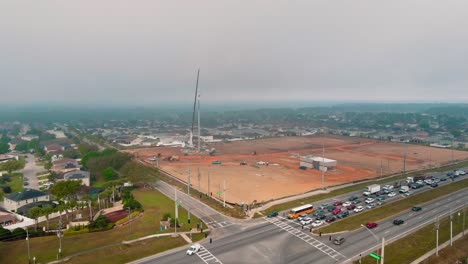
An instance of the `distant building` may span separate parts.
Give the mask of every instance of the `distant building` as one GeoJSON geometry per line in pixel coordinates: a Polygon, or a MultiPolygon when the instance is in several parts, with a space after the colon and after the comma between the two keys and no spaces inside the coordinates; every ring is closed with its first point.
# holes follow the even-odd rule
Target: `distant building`
{"type": "Polygon", "coordinates": [[[57,144],[52,144],[44,147],[44,149],[46,153],[55,154],[60,154],[66,149],[62,146],[57,144]]]}
{"type": "Polygon", "coordinates": [[[308,168],[312,168],[318,170],[326,170],[334,168],[337,164],[336,160],[329,159],[321,157],[309,155],[305,156],[301,156],[300,159],[300,166],[303,166],[308,168]]]}
{"type": "Polygon", "coordinates": [[[37,139],[39,139],[39,136],[37,135],[23,135],[25,136],[21,136],[21,139],[25,141],[31,141],[37,139]]]}
{"type": "Polygon", "coordinates": [[[17,209],[25,205],[36,202],[43,201],[49,201],[49,196],[48,194],[37,190],[24,188],[21,192],[12,193],[4,197],[4,208],[10,211],[17,211],[17,209]]]}
{"type": "Polygon", "coordinates": [[[79,170],[79,165],[77,161],[73,159],[66,158],[62,158],[64,159],[57,160],[52,163],[52,171],[56,172],[57,173],[67,173],[67,172],[79,170]]]}
{"type": "Polygon", "coordinates": [[[20,158],[16,155],[1,155],[0,153],[0,163],[5,162],[12,160],[17,160],[20,158]]]}
{"type": "Polygon", "coordinates": [[[90,174],[88,171],[74,170],[76,171],[71,171],[64,174],[63,177],[63,178],[56,180],[59,181],[72,180],[81,181],[83,185],[88,186],[90,186],[90,174]]]}

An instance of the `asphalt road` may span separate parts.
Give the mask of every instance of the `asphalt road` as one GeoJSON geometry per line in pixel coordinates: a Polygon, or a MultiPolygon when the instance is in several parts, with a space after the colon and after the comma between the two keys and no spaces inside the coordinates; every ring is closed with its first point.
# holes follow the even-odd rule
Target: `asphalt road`
{"type": "Polygon", "coordinates": [[[27,188],[39,190],[39,186],[37,177],[36,173],[43,171],[45,171],[44,167],[36,165],[34,155],[29,154],[27,158],[25,159],[26,163],[24,169],[20,171],[23,175],[24,179],[28,179],[28,185],[23,187],[27,188]]]}
{"type": "MultiPolygon", "coordinates": [[[[371,234],[368,229],[362,228],[355,231],[341,234],[347,240],[341,246],[333,245],[328,236],[319,237],[311,234],[308,229],[302,229],[297,220],[289,220],[281,216],[270,219],[257,219],[246,224],[237,223],[226,228],[218,228],[226,231],[213,238],[213,244],[206,241],[202,243],[203,248],[197,255],[189,256],[185,254],[185,248],[167,252],[140,260],[133,263],[325,263],[342,263],[349,262],[351,258],[358,257],[360,253],[364,255],[369,253],[372,248],[380,247],[380,238],[384,237],[388,243],[416,230],[419,226],[434,223],[437,216],[449,213],[451,209],[461,206],[468,201],[468,189],[463,189],[448,197],[437,199],[428,204],[424,205],[422,210],[418,212],[408,211],[380,222],[372,231],[378,239],[371,234]],[[402,225],[396,226],[392,223],[395,218],[402,219],[406,222],[402,225]]],[[[215,212],[202,209],[199,214],[205,217],[227,221],[231,220],[215,212]]],[[[352,194],[347,194],[328,201],[343,200],[352,194]]],[[[192,199],[188,203],[192,206],[197,207],[199,202],[192,199]]],[[[430,189],[430,187],[425,187],[414,191],[419,192],[430,189]]],[[[440,177],[445,176],[445,172],[434,175],[440,177]]],[[[454,180],[460,180],[468,176],[462,176],[454,180]]],[[[319,204],[329,202],[320,200],[319,204]]],[[[441,185],[449,183],[450,179],[441,185]]],[[[358,194],[363,195],[357,191],[354,195],[358,194]]],[[[455,222],[459,216],[455,216],[455,222]]],[[[173,194],[173,187],[167,185],[172,189],[173,194]]]]}

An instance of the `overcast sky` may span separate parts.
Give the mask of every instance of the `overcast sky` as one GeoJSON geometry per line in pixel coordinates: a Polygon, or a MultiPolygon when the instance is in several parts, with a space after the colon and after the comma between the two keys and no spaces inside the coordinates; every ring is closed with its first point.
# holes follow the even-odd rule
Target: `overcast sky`
{"type": "Polygon", "coordinates": [[[66,103],[71,102],[135,104],[164,103],[175,101],[190,101],[193,97],[197,68],[201,69],[200,83],[202,102],[253,101],[267,100],[334,101],[468,101],[468,1],[395,0],[387,1],[312,1],[253,1],[192,0],[142,1],[95,0],[63,1],[24,1],[0,1],[0,102],[15,103],[46,102],[66,103]]]}

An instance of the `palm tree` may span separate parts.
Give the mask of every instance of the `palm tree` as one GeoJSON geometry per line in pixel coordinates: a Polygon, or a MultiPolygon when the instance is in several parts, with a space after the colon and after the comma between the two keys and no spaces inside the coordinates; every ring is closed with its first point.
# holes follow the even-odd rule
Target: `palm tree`
{"type": "Polygon", "coordinates": [[[46,218],[46,230],[49,230],[49,215],[55,211],[53,207],[49,205],[46,206],[41,209],[42,213],[46,218]]]}
{"type": "Polygon", "coordinates": [[[74,217],[74,212],[78,205],[77,201],[73,199],[71,200],[70,200],[68,204],[70,209],[71,209],[71,213],[72,219],[71,218],[72,222],[74,217]]]}
{"type": "Polygon", "coordinates": [[[66,209],[66,205],[62,203],[57,206],[57,210],[59,213],[60,222],[62,219],[62,211],[63,213],[66,209]]]}
{"type": "Polygon", "coordinates": [[[29,210],[29,216],[35,220],[35,231],[37,231],[38,221],[38,217],[42,215],[42,208],[38,207],[34,207],[29,210]]]}

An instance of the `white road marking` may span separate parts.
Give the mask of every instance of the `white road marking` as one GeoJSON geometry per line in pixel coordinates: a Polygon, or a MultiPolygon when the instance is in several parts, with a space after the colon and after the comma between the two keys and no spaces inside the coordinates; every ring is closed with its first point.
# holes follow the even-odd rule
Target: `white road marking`
{"type": "Polygon", "coordinates": [[[200,249],[196,254],[204,263],[208,264],[213,263],[217,263],[222,264],[222,262],[218,259],[210,252],[204,247],[202,245],[200,249]]]}

